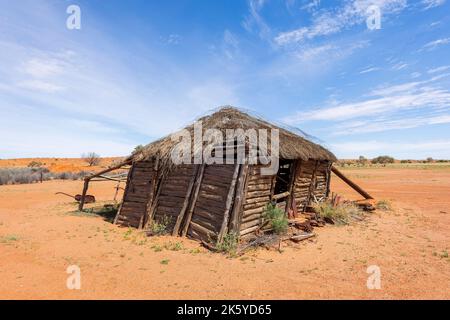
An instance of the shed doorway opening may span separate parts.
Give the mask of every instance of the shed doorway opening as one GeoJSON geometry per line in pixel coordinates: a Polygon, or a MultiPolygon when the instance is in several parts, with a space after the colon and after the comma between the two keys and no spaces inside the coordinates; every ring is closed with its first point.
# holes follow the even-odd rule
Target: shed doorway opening
{"type": "Polygon", "coordinates": [[[274,189],[274,199],[276,199],[280,202],[285,200],[289,195],[289,188],[291,184],[292,177],[291,176],[293,172],[294,160],[288,160],[280,159],[279,169],[276,177],[274,189]]]}

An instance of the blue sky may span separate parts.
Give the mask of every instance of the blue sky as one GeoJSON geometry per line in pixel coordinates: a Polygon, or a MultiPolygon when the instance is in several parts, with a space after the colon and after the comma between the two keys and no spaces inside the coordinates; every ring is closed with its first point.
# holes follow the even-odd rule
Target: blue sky
{"type": "Polygon", "coordinates": [[[91,0],[87,1],[27,0],[14,1],[0,0],[0,154],[0,158],[33,157],[79,157],[82,152],[95,151],[103,156],[126,156],[137,144],[145,144],[182,127],[210,110],[222,105],[234,105],[280,123],[299,128],[311,135],[342,158],[387,154],[400,158],[450,158],[450,0],[353,0],[341,1],[281,0],[215,1],[203,0],[145,1],[91,0]],[[66,29],[67,7],[74,4],[81,8],[81,30],[66,29]],[[381,30],[371,30],[366,25],[367,7],[377,4],[381,13],[381,30]]]}

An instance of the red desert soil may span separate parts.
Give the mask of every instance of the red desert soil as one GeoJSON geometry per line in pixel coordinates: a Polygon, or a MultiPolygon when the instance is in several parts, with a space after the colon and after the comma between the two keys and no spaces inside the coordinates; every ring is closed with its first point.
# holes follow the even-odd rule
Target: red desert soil
{"type": "MultiPolygon", "coordinates": [[[[117,227],[97,216],[77,216],[71,213],[77,206],[68,198],[54,194],[57,190],[73,194],[81,192],[81,181],[50,181],[43,184],[0,186],[0,299],[160,299],[164,298],[203,299],[221,298],[228,299],[327,299],[331,298],[398,299],[450,298],[450,260],[447,253],[450,248],[450,168],[441,169],[378,168],[343,170],[378,199],[390,199],[396,211],[374,213],[365,221],[348,226],[316,228],[317,239],[294,246],[284,246],[282,253],[260,249],[239,258],[228,258],[224,255],[211,253],[190,240],[170,237],[146,238],[136,231],[117,227]],[[81,268],[81,290],[70,290],[66,288],[67,267],[75,264],[81,268]],[[369,290],[365,284],[369,275],[365,272],[370,264],[381,267],[381,290],[369,290]]],[[[93,185],[89,192],[102,201],[112,199],[114,183],[100,182],[93,185]]],[[[332,185],[334,191],[354,197],[354,193],[335,178],[332,185]]]]}

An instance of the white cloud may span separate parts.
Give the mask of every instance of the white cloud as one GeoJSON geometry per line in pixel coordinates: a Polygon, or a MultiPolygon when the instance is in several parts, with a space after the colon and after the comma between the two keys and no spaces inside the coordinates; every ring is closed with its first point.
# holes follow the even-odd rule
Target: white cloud
{"type": "Polygon", "coordinates": [[[334,34],[353,26],[365,22],[366,18],[366,10],[370,5],[374,5],[378,6],[384,15],[400,12],[406,7],[406,0],[353,0],[347,2],[341,7],[324,11],[317,15],[313,16],[313,21],[311,25],[298,28],[294,30],[279,33],[274,40],[278,45],[282,46],[302,42],[309,39],[313,39],[320,36],[324,36],[334,34]]]}
{"type": "Polygon", "coordinates": [[[430,51],[434,50],[440,46],[445,45],[450,43],[450,38],[441,38],[443,39],[439,39],[429,42],[423,46],[421,50],[425,50],[430,51]]]}
{"type": "Polygon", "coordinates": [[[450,114],[443,113],[435,116],[429,116],[425,115],[414,117],[403,117],[400,119],[371,119],[371,121],[361,121],[341,124],[336,126],[333,132],[334,135],[348,135],[366,133],[384,132],[390,130],[409,129],[427,125],[444,124],[450,123],[450,114]]]}
{"type": "Polygon", "coordinates": [[[430,74],[439,73],[447,70],[450,69],[450,66],[448,65],[444,66],[442,66],[430,69],[427,72],[430,74]]]}
{"type": "Polygon", "coordinates": [[[30,80],[26,81],[23,81],[18,83],[18,87],[20,88],[47,93],[55,93],[64,90],[64,88],[55,84],[46,81],[38,80],[30,80]]]}
{"type": "Polygon", "coordinates": [[[300,7],[300,9],[305,10],[308,12],[313,12],[318,9],[319,5],[320,7],[320,0],[313,0],[309,1],[305,4],[300,7]]]}
{"type": "Polygon", "coordinates": [[[24,64],[22,71],[26,74],[36,78],[45,78],[55,76],[60,74],[63,72],[64,68],[63,69],[64,62],[60,60],[49,58],[51,59],[33,58],[24,64]]]}
{"type": "Polygon", "coordinates": [[[238,48],[239,42],[237,38],[233,33],[228,30],[225,30],[223,40],[224,44],[223,49],[225,56],[229,59],[234,59],[238,52],[238,48]]]}
{"type": "Polygon", "coordinates": [[[364,74],[380,70],[380,68],[376,67],[369,67],[365,69],[364,69],[359,72],[359,74],[364,74]]]}
{"type": "MultiPolygon", "coordinates": [[[[407,122],[392,120],[393,118],[386,120],[384,116],[412,110],[424,110],[424,118],[433,111],[438,113],[435,118],[423,119],[423,123],[417,122],[414,126],[429,124],[441,123],[446,119],[450,105],[450,90],[431,86],[436,79],[432,78],[425,81],[410,82],[392,86],[381,87],[371,91],[368,96],[368,99],[355,102],[332,104],[327,107],[305,112],[298,112],[292,116],[284,118],[284,121],[290,124],[296,124],[301,122],[314,120],[333,121],[337,122],[346,120],[370,117],[372,122],[379,122],[375,124],[381,131],[400,128],[405,126],[407,122]],[[376,116],[381,117],[377,120],[376,116]]],[[[373,130],[370,124],[360,122],[355,125],[345,124],[340,126],[340,133],[350,133],[373,130]]]]}
{"type": "Polygon", "coordinates": [[[424,6],[424,10],[426,10],[443,5],[444,4],[446,0],[422,0],[422,5],[424,6]]]}
{"type": "Polygon", "coordinates": [[[312,46],[304,46],[303,48],[299,49],[294,52],[294,56],[299,60],[304,62],[321,61],[322,65],[326,61],[335,61],[336,59],[340,59],[345,58],[352,54],[355,50],[367,47],[370,43],[367,41],[359,41],[354,43],[348,44],[341,44],[329,43],[324,45],[312,46]]]}
{"type": "Polygon", "coordinates": [[[399,71],[409,66],[407,65],[409,64],[401,62],[399,63],[398,63],[393,66],[392,67],[393,70],[398,71],[399,71]]]}
{"type": "Polygon", "coordinates": [[[269,27],[263,18],[260,13],[263,8],[265,4],[266,0],[248,0],[249,13],[242,23],[242,25],[248,32],[252,32],[256,30],[261,39],[266,39],[270,36],[271,31],[269,27]]]}

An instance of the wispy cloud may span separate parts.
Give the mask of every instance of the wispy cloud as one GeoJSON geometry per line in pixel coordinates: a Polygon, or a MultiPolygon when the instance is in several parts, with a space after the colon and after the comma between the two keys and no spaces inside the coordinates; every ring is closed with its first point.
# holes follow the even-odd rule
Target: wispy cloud
{"type": "Polygon", "coordinates": [[[308,12],[313,12],[318,9],[319,5],[320,7],[320,0],[311,0],[301,6],[300,9],[305,10],[308,12]]]}
{"type": "Polygon", "coordinates": [[[248,4],[249,12],[245,19],[243,20],[242,25],[248,32],[252,32],[256,31],[260,37],[260,38],[264,39],[268,39],[270,35],[271,31],[270,27],[267,24],[261,14],[261,10],[262,10],[265,4],[266,0],[248,0],[248,4]]]}
{"type": "Polygon", "coordinates": [[[446,0],[422,0],[422,5],[424,6],[424,10],[426,10],[440,6],[444,4],[445,4],[446,0]]]}
{"type": "Polygon", "coordinates": [[[32,58],[24,64],[23,68],[23,72],[33,77],[38,78],[44,78],[61,74],[64,68],[64,63],[62,60],[54,59],[55,58],[46,59],[32,58]]]}
{"type": "Polygon", "coordinates": [[[55,93],[63,90],[64,88],[55,84],[48,82],[40,80],[28,80],[21,82],[17,83],[17,87],[21,88],[34,91],[38,91],[48,93],[55,93]]]}
{"type": "Polygon", "coordinates": [[[444,66],[442,66],[430,69],[427,71],[430,75],[431,74],[443,72],[449,69],[450,69],[450,66],[448,65],[444,66]]]}
{"type": "Polygon", "coordinates": [[[398,71],[403,69],[409,66],[407,65],[409,64],[401,62],[399,63],[398,63],[393,66],[392,65],[392,70],[398,71]]]}
{"type": "Polygon", "coordinates": [[[333,10],[327,10],[323,11],[319,14],[314,16],[311,24],[294,30],[279,33],[274,40],[280,46],[288,45],[302,42],[322,36],[334,34],[358,24],[364,23],[367,17],[366,10],[371,5],[377,5],[384,15],[401,12],[406,6],[406,0],[353,0],[351,1],[346,1],[344,5],[333,10]]]}
{"type": "Polygon", "coordinates": [[[234,59],[237,54],[239,50],[239,41],[237,37],[230,31],[228,29],[224,31],[223,41],[224,45],[223,44],[223,49],[225,56],[229,59],[234,59]]]}
{"type": "Polygon", "coordinates": [[[423,46],[421,50],[431,51],[434,50],[443,45],[449,44],[450,42],[450,36],[449,38],[445,38],[439,39],[429,42],[423,46]]]}
{"type": "Polygon", "coordinates": [[[373,132],[410,128],[426,125],[450,123],[450,91],[432,85],[438,78],[432,78],[427,80],[411,82],[377,88],[371,91],[365,100],[347,103],[334,103],[327,107],[305,112],[298,112],[292,116],[287,117],[283,120],[290,124],[297,124],[307,121],[331,121],[335,123],[333,130],[334,134],[349,134],[373,132]],[[409,111],[421,111],[420,116],[408,118],[405,113],[409,111]],[[369,116],[371,121],[366,121],[369,116]],[[356,121],[347,121],[352,119],[356,121]]]}
{"type": "Polygon", "coordinates": [[[360,71],[359,74],[364,74],[380,70],[380,68],[378,67],[370,67],[366,68],[360,71]]]}

